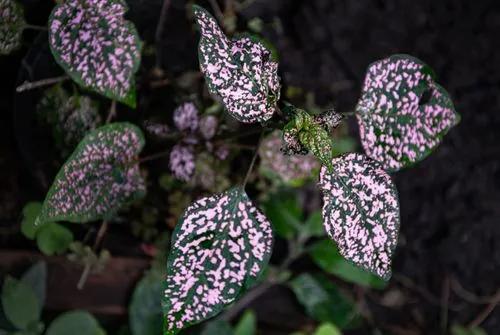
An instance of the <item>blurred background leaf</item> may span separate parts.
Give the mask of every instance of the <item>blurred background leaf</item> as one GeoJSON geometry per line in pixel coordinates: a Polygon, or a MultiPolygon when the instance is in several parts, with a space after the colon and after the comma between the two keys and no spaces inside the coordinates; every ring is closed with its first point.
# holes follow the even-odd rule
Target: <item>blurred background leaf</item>
{"type": "Polygon", "coordinates": [[[372,274],[355,266],[343,258],[340,254],[337,248],[333,242],[327,239],[324,239],[313,244],[310,249],[309,253],[315,263],[322,269],[328,273],[333,274],[346,281],[366,287],[378,289],[382,289],[386,287],[386,282],[372,274]]]}

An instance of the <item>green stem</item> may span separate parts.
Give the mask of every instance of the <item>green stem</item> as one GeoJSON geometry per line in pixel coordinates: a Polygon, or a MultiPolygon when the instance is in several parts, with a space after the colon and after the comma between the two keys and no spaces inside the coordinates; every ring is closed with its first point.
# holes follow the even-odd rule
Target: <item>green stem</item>
{"type": "Polygon", "coordinates": [[[250,176],[256,161],[256,159],[258,155],[260,145],[264,136],[264,129],[263,129],[260,136],[253,156],[249,167],[247,171],[246,175],[242,184],[242,189],[246,189],[245,188],[250,176]]]}

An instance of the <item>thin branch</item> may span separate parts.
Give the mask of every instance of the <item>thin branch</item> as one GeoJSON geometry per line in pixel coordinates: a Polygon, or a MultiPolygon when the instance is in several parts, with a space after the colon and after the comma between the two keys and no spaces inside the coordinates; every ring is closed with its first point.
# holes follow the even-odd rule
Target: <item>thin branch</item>
{"type": "Polygon", "coordinates": [[[486,320],[500,302],[500,291],[499,289],[491,301],[486,307],[483,311],[478,314],[475,319],[470,322],[468,326],[470,328],[476,327],[480,326],[481,323],[486,320]]]}
{"type": "Polygon", "coordinates": [[[170,151],[171,150],[166,150],[168,151],[164,151],[147,156],[139,159],[133,162],[134,165],[158,159],[159,158],[169,155],[170,151]]]}
{"type": "Polygon", "coordinates": [[[69,79],[69,76],[65,75],[62,76],[44,79],[38,81],[30,82],[26,81],[22,84],[16,88],[16,92],[20,93],[25,91],[34,89],[40,87],[46,86],[61,82],[69,79]]]}
{"type": "Polygon", "coordinates": [[[106,120],[106,124],[110,123],[115,116],[116,114],[116,100],[112,100],[109,112],[106,120]]]}
{"type": "Polygon", "coordinates": [[[262,141],[264,134],[264,130],[262,130],[258,142],[256,146],[255,152],[253,156],[252,160],[248,169],[246,175],[242,184],[242,188],[244,189],[248,181],[254,166],[258,155],[260,145],[262,141]]]}
{"type": "Polygon", "coordinates": [[[96,236],[96,239],[93,246],[93,250],[96,251],[99,247],[102,241],[102,240],[108,229],[108,222],[107,220],[103,220],[99,229],[96,236]]]}
{"type": "Polygon", "coordinates": [[[157,47],[156,54],[156,66],[157,68],[161,68],[161,43],[160,43],[163,33],[166,20],[166,17],[171,4],[171,0],[163,0],[163,2],[161,10],[159,19],[156,30],[155,37],[155,42],[157,47]]]}
{"type": "Polygon", "coordinates": [[[226,321],[231,321],[235,317],[252,302],[266,292],[266,291],[277,283],[269,281],[266,281],[261,284],[250,291],[233,305],[221,315],[220,319],[226,321]]]}
{"type": "Polygon", "coordinates": [[[488,296],[479,296],[465,289],[455,277],[451,277],[451,288],[455,294],[461,298],[462,299],[470,303],[477,304],[488,304],[495,299],[496,294],[495,294],[488,296]]]}
{"type": "Polygon", "coordinates": [[[224,15],[217,1],[218,0],[209,0],[209,2],[214,12],[214,14],[221,25],[224,26],[224,15]]]}
{"type": "Polygon", "coordinates": [[[45,26],[41,26],[28,24],[24,24],[26,25],[23,25],[23,29],[28,29],[42,31],[48,31],[48,28],[45,26]]]}
{"type": "MultiPolygon", "coordinates": [[[[97,233],[96,238],[93,245],[92,249],[95,253],[96,252],[100,245],[105,234],[106,234],[108,227],[108,222],[107,220],[103,220],[99,229],[97,233]]],[[[92,263],[88,261],[85,265],[84,269],[77,284],[77,288],[78,290],[82,290],[83,289],[92,269],[92,263]]]]}
{"type": "Polygon", "coordinates": [[[83,289],[86,282],[90,273],[92,267],[90,263],[86,263],[83,271],[77,284],[77,288],[78,290],[82,290],[83,289]]]}
{"type": "Polygon", "coordinates": [[[450,287],[450,280],[449,276],[446,276],[443,283],[443,287],[441,301],[441,330],[442,334],[446,334],[448,326],[448,313],[449,309],[450,287]]]}
{"type": "Polygon", "coordinates": [[[398,282],[404,286],[410,289],[417,291],[424,298],[431,303],[435,305],[440,306],[441,304],[440,300],[427,290],[424,288],[418,285],[411,279],[401,274],[394,273],[393,278],[398,282]]]}

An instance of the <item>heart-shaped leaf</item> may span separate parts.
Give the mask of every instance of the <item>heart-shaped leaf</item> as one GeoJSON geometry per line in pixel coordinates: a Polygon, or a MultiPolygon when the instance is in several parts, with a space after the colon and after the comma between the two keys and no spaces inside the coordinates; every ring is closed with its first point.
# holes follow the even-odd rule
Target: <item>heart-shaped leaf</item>
{"type": "Polygon", "coordinates": [[[386,170],[396,170],[413,164],[425,158],[440,143],[442,138],[460,119],[447,92],[434,81],[432,70],[425,64],[416,58],[406,55],[395,55],[371,64],[366,76],[362,95],[356,108],[357,117],[360,128],[360,134],[363,146],[368,156],[382,163],[386,170]]]}
{"type": "Polygon", "coordinates": [[[128,8],[123,0],[79,0],[77,1],[65,1],[54,8],[49,19],[49,42],[53,55],[61,67],[70,75],[73,80],[83,87],[93,90],[111,99],[120,101],[135,108],[135,89],[134,74],[138,70],[140,62],[140,53],[142,44],[134,25],[123,17],[128,8]]]}
{"type": "Polygon", "coordinates": [[[4,55],[8,54],[19,47],[21,43],[22,32],[26,24],[24,17],[24,10],[15,0],[0,0],[0,55],[4,55]]]}
{"type": "Polygon", "coordinates": [[[193,6],[194,14],[201,33],[201,37],[199,45],[199,55],[200,67],[205,76],[209,90],[213,94],[219,96],[230,114],[241,122],[249,123],[266,121],[271,118],[276,108],[276,103],[279,99],[280,87],[277,71],[278,64],[271,59],[271,52],[259,41],[254,37],[247,35],[240,36],[232,40],[228,39],[217,24],[216,20],[204,9],[198,6],[193,6]]]}
{"type": "Polygon", "coordinates": [[[323,167],[320,174],[320,186],[323,192],[323,218],[325,228],[328,234],[337,244],[340,252],[346,259],[384,279],[388,279],[391,274],[390,264],[392,255],[396,246],[399,227],[399,206],[396,189],[389,175],[385,172],[380,164],[361,154],[353,153],[336,158],[332,161],[333,171],[323,167]]]}
{"type": "Polygon", "coordinates": [[[169,256],[163,305],[165,318],[165,334],[176,334],[179,330],[218,314],[224,307],[233,302],[242,292],[256,281],[271,255],[273,237],[270,222],[252,203],[242,188],[234,188],[223,193],[200,199],[189,206],[176,227],[172,239],[172,249],[169,256]]]}
{"type": "Polygon", "coordinates": [[[79,144],[58,173],[45,199],[42,210],[37,219],[37,224],[54,221],[86,222],[110,217],[124,205],[144,195],[145,191],[145,186],[136,161],[144,145],[144,138],[140,129],[130,123],[115,123],[100,127],[90,132],[79,144]]]}

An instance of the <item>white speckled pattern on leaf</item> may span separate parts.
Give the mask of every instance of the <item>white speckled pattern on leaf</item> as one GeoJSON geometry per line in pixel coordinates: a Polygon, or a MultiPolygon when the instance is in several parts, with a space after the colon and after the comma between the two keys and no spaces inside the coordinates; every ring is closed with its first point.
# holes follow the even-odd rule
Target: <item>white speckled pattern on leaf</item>
{"type": "Polygon", "coordinates": [[[356,108],[357,117],[360,128],[361,140],[366,153],[370,157],[382,163],[385,169],[393,171],[413,164],[425,158],[440,142],[443,136],[455,125],[459,122],[459,117],[447,92],[433,80],[432,70],[421,61],[413,57],[405,55],[396,55],[374,63],[370,65],[364,83],[362,95],[356,108]]]}
{"type": "Polygon", "coordinates": [[[270,222],[253,204],[242,188],[233,188],[223,193],[203,198],[193,203],[187,208],[175,229],[172,239],[172,248],[169,256],[163,304],[164,314],[165,334],[175,334],[182,329],[216,315],[227,305],[234,302],[244,288],[248,288],[257,278],[267,263],[271,254],[273,238],[270,222]]]}
{"type": "Polygon", "coordinates": [[[220,97],[228,112],[239,121],[249,123],[266,121],[271,118],[276,108],[276,103],[279,99],[280,87],[277,71],[278,64],[271,59],[271,52],[260,42],[253,37],[244,35],[230,41],[224,34],[213,17],[205,10],[198,6],[193,6],[194,15],[200,29],[201,37],[199,45],[199,57],[201,69],[205,76],[207,83],[210,92],[220,97]]]}
{"type": "Polygon", "coordinates": [[[96,129],[88,133],[80,143],[59,171],[48,193],[37,221],[37,224],[54,221],[86,222],[105,218],[113,214],[122,206],[144,195],[145,191],[144,181],[140,173],[138,164],[134,163],[144,145],[143,135],[139,128],[129,123],[113,123],[96,129]]]}
{"type": "Polygon", "coordinates": [[[135,82],[134,75],[140,65],[141,48],[142,44],[134,25],[123,17],[127,9],[126,2],[119,0],[80,0],[76,1],[65,1],[54,8],[49,19],[49,43],[53,54],[56,60],[65,70],[75,82],[84,87],[95,91],[109,98],[114,99],[135,107],[135,82]]]}
{"type": "Polygon", "coordinates": [[[361,154],[351,153],[335,158],[332,162],[333,172],[329,172],[326,167],[322,167],[319,185],[323,193],[323,218],[325,228],[328,234],[337,244],[340,252],[346,259],[384,279],[388,279],[392,273],[390,268],[392,255],[397,243],[400,217],[397,191],[390,177],[383,169],[381,164],[361,154]]]}

